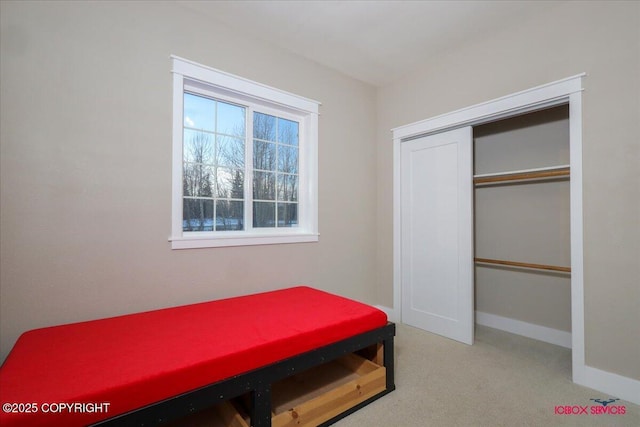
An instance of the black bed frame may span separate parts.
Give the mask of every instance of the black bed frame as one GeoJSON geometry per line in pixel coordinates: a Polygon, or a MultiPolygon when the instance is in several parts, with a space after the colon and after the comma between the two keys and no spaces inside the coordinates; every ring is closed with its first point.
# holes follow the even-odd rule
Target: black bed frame
{"type": "Polygon", "coordinates": [[[313,367],[327,363],[346,355],[366,348],[375,344],[383,344],[383,359],[386,370],[386,386],[385,390],[329,420],[321,425],[327,426],[352,413],[395,389],[394,374],[394,346],[395,324],[390,322],[385,326],[272,364],[249,372],[222,380],[203,387],[94,424],[93,426],[107,427],[122,426],[156,426],[170,422],[211,407],[218,403],[249,393],[251,397],[250,419],[252,427],[271,427],[271,387],[273,383],[313,367]]]}

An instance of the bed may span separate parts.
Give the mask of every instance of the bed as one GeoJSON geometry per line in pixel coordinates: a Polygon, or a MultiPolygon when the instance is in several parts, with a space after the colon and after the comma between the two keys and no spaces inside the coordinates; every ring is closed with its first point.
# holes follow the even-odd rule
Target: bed
{"type": "Polygon", "coordinates": [[[276,291],[28,331],[20,337],[0,369],[0,399],[3,405],[0,421],[1,426],[80,426],[161,425],[218,405],[222,408],[226,425],[317,425],[330,423],[393,390],[393,342],[395,327],[380,310],[352,300],[304,286],[276,291]],[[337,362],[363,374],[361,378],[350,381],[311,399],[323,404],[304,403],[277,414],[272,406],[277,397],[271,394],[290,378],[337,362]]]}

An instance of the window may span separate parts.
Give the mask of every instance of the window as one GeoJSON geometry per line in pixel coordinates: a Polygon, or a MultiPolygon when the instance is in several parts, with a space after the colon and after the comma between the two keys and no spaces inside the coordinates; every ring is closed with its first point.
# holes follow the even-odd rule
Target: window
{"type": "Polygon", "coordinates": [[[317,241],[317,152],[318,102],[285,92],[173,56],[173,141],[172,214],[172,249],[317,241]]]}

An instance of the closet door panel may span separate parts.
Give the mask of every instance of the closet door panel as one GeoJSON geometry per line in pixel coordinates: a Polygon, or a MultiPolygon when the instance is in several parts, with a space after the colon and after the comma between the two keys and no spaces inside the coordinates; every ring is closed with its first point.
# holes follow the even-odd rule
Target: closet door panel
{"type": "Polygon", "coordinates": [[[470,344],[473,340],[473,226],[472,199],[473,195],[472,172],[472,130],[468,127],[402,143],[402,260],[402,319],[405,323],[470,344]]]}

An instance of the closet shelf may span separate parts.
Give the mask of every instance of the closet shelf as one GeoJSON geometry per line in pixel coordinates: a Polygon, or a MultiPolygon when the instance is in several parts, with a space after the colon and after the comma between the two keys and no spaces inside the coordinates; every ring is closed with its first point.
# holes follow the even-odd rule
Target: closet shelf
{"type": "Polygon", "coordinates": [[[489,264],[493,264],[511,266],[542,270],[563,272],[570,273],[572,269],[569,267],[557,266],[542,264],[538,264],[518,262],[501,260],[482,258],[474,258],[476,263],[489,264]]]}
{"type": "Polygon", "coordinates": [[[566,177],[570,177],[570,169],[569,165],[562,165],[553,167],[530,169],[490,174],[474,175],[474,184],[486,184],[539,179],[553,179],[566,177]]]}

